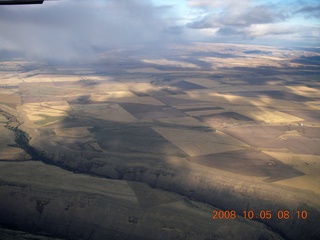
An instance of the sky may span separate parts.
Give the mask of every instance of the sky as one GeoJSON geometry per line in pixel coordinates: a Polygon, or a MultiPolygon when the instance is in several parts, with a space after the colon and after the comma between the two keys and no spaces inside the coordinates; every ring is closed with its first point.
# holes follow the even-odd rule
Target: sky
{"type": "Polygon", "coordinates": [[[41,5],[7,6],[0,6],[0,51],[17,51],[22,52],[27,56],[37,58],[47,58],[72,59],[91,55],[98,49],[124,49],[139,45],[160,47],[172,43],[187,43],[196,41],[237,43],[285,46],[320,46],[320,4],[318,0],[283,0],[279,1],[271,0],[107,0],[61,0],[59,1],[48,1],[41,5]]]}

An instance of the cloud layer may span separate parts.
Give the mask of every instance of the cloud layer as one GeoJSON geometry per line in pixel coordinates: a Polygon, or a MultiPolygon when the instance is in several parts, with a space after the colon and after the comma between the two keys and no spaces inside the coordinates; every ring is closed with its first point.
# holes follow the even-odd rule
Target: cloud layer
{"type": "Polygon", "coordinates": [[[237,37],[245,39],[250,39],[259,37],[268,37],[278,35],[285,35],[289,38],[299,38],[300,40],[304,37],[309,38],[315,38],[319,39],[320,34],[319,27],[319,15],[320,5],[315,1],[310,1],[306,3],[302,1],[284,1],[280,2],[272,1],[269,2],[260,0],[256,1],[250,0],[239,1],[231,0],[219,0],[215,1],[205,0],[188,0],[189,6],[201,8],[204,12],[204,16],[197,18],[193,21],[187,24],[188,29],[205,30],[210,33],[209,29],[214,30],[210,32],[220,37],[227,36],[237,37]],[[301,18],[308,19],[312,18],[313,24],[302,27],[301,18]],[[308,29],[309,34],[302,29],[308,29]],[[307,33],[309,35],[303,35],[307,33]]]}
{"type": "Polygon", "coordinates": [[[83,0],[65,0],[67,1],[49,2],[39,6],[8,6],[0,8],[0,27],[1,31],[0,40],[0,48],[5,49],[20,50],[25,52],[27,56],[33,57],[69,59],[90,56],[95,48],[128,48],[136,44],[149,44],[168,40],[174,33],[170,32],[170,25],[165,19],[161,18],[161,12],[148,1],[134,0],[110,0],[106,1],[96,0],[87,1],[83,0]]]}

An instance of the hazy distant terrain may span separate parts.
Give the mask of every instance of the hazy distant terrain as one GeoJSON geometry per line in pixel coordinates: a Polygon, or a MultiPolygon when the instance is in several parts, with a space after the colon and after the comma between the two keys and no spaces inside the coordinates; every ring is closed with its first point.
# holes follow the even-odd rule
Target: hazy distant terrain
{"type": "MultiPolygon", "coordinates": [[[[95,63],[67,65],[32,62],[17,58],[0,61],[0,223],[3,227],[63,239],[141,239],[318,239],[320,235],[320,90],[319,49],[289,49],[251,45],[207,43],[195,43],[187,45],[169,45],[166,52],[153,54],[138,48],[135,52],[112,51],[101,54],[95,63]],[[236,219],[212,219],[214,210],[233,210],[237,212],[236,219]],[[279,211],[290,211],[289,219],[280,219],[279,211]],[[244,218],[244,210],[256,213],[253,219],[244,218]],[[264,210],[272,213],[271,219],[263,219],[264,210]],[[303,211],[309,213],[305,219],[299,214],[303,211]]],[[[10,231],[5,229],[0,232],[0,237],[10,235],[10,231]]]]}

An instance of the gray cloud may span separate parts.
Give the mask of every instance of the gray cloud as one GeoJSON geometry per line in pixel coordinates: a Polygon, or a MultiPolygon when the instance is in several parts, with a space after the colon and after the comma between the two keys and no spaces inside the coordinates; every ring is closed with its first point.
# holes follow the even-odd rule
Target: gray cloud
{"type": "Polygon", "coordinates": [[[307,17],[316,18],[320,18],[320,4],[316,5],[310,6],[312,5],[305,6],[298,10],[296,13],[300,13],[305,15],[307,17]]]}
{"type": "Polygon", "coordinates": [[[258,24],[273,23],[285,20],[290,16],[281,9],[277,8],[277,6],[268,4],[264,4],[243,9],[231,8],[218,13],[212,13],[207,15],[202,19],[198,21],[193,22],[187,25],[188,27],[193,28],[211,28],[231,26],[249,26],[253,24],[258,24]]]}
{"type": "MultiPolygon", "coordinates": [[[[302,27],[295,27],[293,23],[288,23],[292,19],[299,15],[303,15],[307,18],[319,18],[319,13],[320,5],[310,5],[302,1],[294,1],[289,2],[268,3],[260,4],[265,1],[243,0],[245,1],[227,0],[219,0],[215,1],[205,0],[188,0],[189,5],[195,7],[200,8],[207,13],[202,17],[194,20],[186,25],[189,29],[200,30],[210,30],[215,37],[231,36],[238,37],[241,39],[249,39],[267,37],[278,35],[294,35],[297,37],[303,37],[302,34],[306,34],[302,27]]],[[[308,29],[317,35],[312,26],[305,26],[305,29],[308,29]]]]}
{"type": "Polygon", "coordinates": [[[153,44],[168,41],[174,38],[178,29],[169,31],[170,25],[161,15],[164,11],[163,7],[161,10],[154,6],[149,1],[133,0],[108,0],[104,1],[94,0],[89,1],[81,0],[68,0],[56,2],[48,2],[43,5],[37,6],[6,6],[0,8],[0,50],[7,49],[24,52],[26,56],[40,58],[69,60],[90,58],[94,53],[93,49],[110,48],[127,48],[139,44],[153,44]]]}
{"type": "Polygon", "coordinates": [[[208,0],[188,0],[188,5],[192,7],[199,7],[207,9],[210,8],[217,8],[234,7],[238,7],[245,6],[252,0],[241,0],[243,1],[235,0],[214,0],[216,1],[208,0]]]}

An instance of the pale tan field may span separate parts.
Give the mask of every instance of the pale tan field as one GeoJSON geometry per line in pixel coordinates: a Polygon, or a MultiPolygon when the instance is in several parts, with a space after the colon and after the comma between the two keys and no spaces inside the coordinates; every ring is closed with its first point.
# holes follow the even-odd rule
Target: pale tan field
{"type": "Polygon", "coordinates": [[[307,107],[311,108],[312,109],[320,110],[320,100],[316,101],[308,102],[305,103],[307,107]]]}
{"type": "Polygon", "coordinates": [[[297,169],[307,175],[294,178],[286,179],[287,180],[278,181],[277,184],[282,184],[287,186],[294,187],[311,190],[320,195],[320,177],[319,173],[320,165],[320,156],[310,155],[305,155],[289,153],[276,152],[268,151],[263,152],[281,161],[286,164],[293,166],[297,169]]]}
{"type": "MultiPolygon", "coordinates": [[[[23,83],[23,79],[20,79],[15,75],[11,76],[5,77],[0,78],[0,85],[11,86],[13,86],[18,87],[19,85],[19,84],[23,83]]],[[[1,71],[0,74],[2,76],[3,76],[1,71]]]]}
{"type": "Polygon", "coordinates": [[[185,152],[190,156],[195,156],[223,152],[238,150],[250,147],[244,143],[221,132],[217,132],[211,133],[203,132],[191,130],[183,130],[167,128],[159,127],[152,128],[178,147],[185,152]]]}
{"type": "Polygon", "coordinates": [[[320,90],[315,88],[312,88],[307,86],[303,86],[299,85],[301,86],[287,86],[285,90],[283,91],[290,91],[297,94],[307,97],[311,97],[318,98],[320,95],[320,90]]]}
{"type": "Polygon", "coordinates": [[[286,66],[295,67],[299,66],[299,64],[293,63],[288,62],[286,59],[271,57],[267,57],[261,58],[261,56],[257,57],[248,57],[233,59],[235,58],[227,59],[220,58],[214,57],[209,57],[199,58],[199,60],[207,62],[212,64],[212,67],[220,68],[227,67],[225,68],[242,67],[251,67],[256,68],[262,66],[276,67],[279,68],[286,66]]]}
{"type": "MultiPolygon", "coordinates": [[[[199,101],[204,101],[211,102],[215,104],[231,104],[237,101],[238,100],[239,101],[243,98],[232,95],[229,95],[229,97],[223,94],[213,93],[207,93],[205,94],[197,92],[190,92],[187,94],[179,94],[171,96],[174,98],[183,99],[191,99],[189,98],[199,101]]],[[[204,91],[207,92],[207,90],[204,91]]],[[[241,104],[241,102],[238,103],[241,104]]],[[[247,101],[246,104],[248,103],[247,101]]]]}
{"type": "Polygon", "coordinates": [[[200,68],[196,65],[191,63],[180,61],[176,61],[165,59],[145,59],[147,60],[142,60],[142,62],[150,64],[153,64],[163,66],[172,66],[184,68],[200,68]]]}
{"type": "Polygon", "coordinates": [[[254,111],[250,110],[250,111],[243,110],[237,112],[257,121],[273,124],[288,123],[292,123],[296,122],[303,121],[303,119],[272,109],[266,108],[261,108],[261,109],[254,111]]]}
{"type": "Polygon", "coordinates": [[[68,116],[68,112],[72,109],[71,108],[68,103],[64,101],[59,101],[61,102],[48,102],[34,103],[30,103],[22,105],[21,109],[27,116],[30,121],[34,123],[38,121],[45,120],[46,116],[55,117],[64,117],[68,116]]]}
{"type": "Polygon", "coordinates": [[[306,175],[298,177],[288,179],[284,180],[277,181],[276,184],[278,184],[290,187],[297,188],[304,190],[311,191],[319,195],[320,193],[320,179],[319,174],[315,174],[317,175],[306,175]]]}
{"type": "Polygon", "coordinates": [[[81,80],[86,80],[97,81],[101,82],[104,81],[108,81],[109,83],[109,80],[111,84],[113,83],[117,83],[113,81],[114,79],[113,77],[109,76],[98,76],[94,74],[90,74],[88,75],[79,75],[81,76],[81,80]]]}

